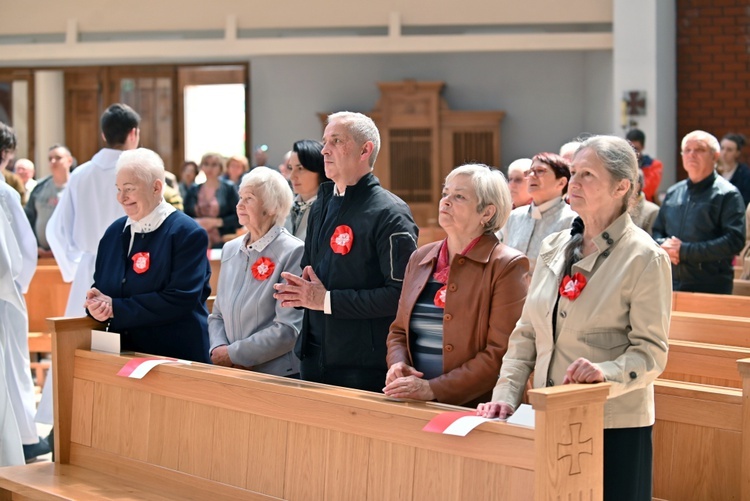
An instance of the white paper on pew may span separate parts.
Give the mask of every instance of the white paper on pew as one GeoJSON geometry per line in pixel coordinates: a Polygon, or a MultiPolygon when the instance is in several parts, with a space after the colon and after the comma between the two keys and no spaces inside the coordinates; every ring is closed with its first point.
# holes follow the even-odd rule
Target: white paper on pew
{"type": "Polygon", "coordinates": [[[443,434],[458,436],[466,436],[468,433],[481,424],[488,421],[496,421],[499,419],[490,419],[479,416],[463,416],[451,423],[443,432],[443,434]]]}
{"type": "Polygon", "coordinates": [[[120,333],[96,330],[91,330],[91,350],[115,354],[120,354],[121,350],[120,339],[120,333]]]}
{"type": "Polygon", "coordinates": [[[517,410],[509,417],[507,418],[506,423],[513,424],[533,428],[535,427],[535,412],[531,405],[525,404],[521,404],[517,410]]]}
{"type": "Polygon", "coordinates": [[[162,364],[166,363],[170,363],[191,364],[190,361],[178,359],[179,360],[161,359],[151,359],[143,362],[138,365],[128,376],[130,378],[141,379],[150,371],[155,367],[162,364]]]}

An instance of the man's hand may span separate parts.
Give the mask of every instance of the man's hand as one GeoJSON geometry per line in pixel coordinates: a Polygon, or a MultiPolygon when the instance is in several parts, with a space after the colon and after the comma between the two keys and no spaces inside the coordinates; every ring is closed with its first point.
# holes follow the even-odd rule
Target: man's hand
{"type": "Polygon", "coordinates": [[[399,378],[413,375],[420,378],[424,375],[422,372],[418,371],[414,368],[403,362],[397,362],[390,367],[387,373],[386,378],[385,384],[387,385],[399,378]]]}
{"type": "Polygon", "coordinates": [[[678,265],[680,261],[680,256],[681,240],[676,237],[672,236],[665,240],[661,245],[661,246],[667,253],[673,265],[678,265]]]}
{"type": "Polygon", "coordinates": [[[274,298],[281,301],[282,307],[302,307],[313,310],[323,311],[324,307],[326,291],[325,287],[315,273],[310,265],[304,268],[301,278],[295,275],[287,272],[282,273],[281,277],[287,281],[287,284],[275,284],[274,287],[278,292],[274,294],[274,298]]]}
{"type": "Polygon", "coordinates": [[[414,375],[404,377],[400,377],[387,384],[383,389],[384,394],[389,397],[398,399],[407,398],[426,401],[434,400],[435,396],[429,384],[429,382],[414,375]]]}

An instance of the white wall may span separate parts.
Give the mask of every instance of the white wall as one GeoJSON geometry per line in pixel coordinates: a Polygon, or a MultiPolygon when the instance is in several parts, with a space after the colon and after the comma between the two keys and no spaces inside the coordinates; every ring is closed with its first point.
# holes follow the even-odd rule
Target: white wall
{"type": "Polygon", "coordinates": [[[451,109],[478,110],[505,110],[506,116],[501,127],[503,139],[502,168],[516,158],[544,151],[557,151],[560,145],[583,132],[611,133],[612,95],[612,52],[596,52],[544,52],[397,55],[331,56],[288,56],[252,58],[251,63],[252,144],[267,144],[271,147],[269,163],[276,165],[296,139],[321,137],[321,127],[316,113],[344,110],[370,111],[380,95],[375,82],[409,79],[446,81],[444,95],[451,109]]]}

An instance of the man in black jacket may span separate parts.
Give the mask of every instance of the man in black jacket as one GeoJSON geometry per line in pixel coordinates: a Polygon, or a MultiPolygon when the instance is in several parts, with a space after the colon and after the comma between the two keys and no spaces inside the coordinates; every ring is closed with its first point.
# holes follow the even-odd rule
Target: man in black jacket
{"type": "Polygon", "coordinates": [[[371,172],[380,147],[379,132],[370,118],[358,113],[340,112],[329,116],[323,139],[323,153],[326,176],[332,180],[321,185],[309,218],[302,264],[302,277],[283,272],[287,285],[276,284],[277,296],[285,307],[304,307],[305,311],[302,329],[294,350],[301,361],[301,379],[378,392],[382,390],[386,374],[386,339],[390,325],[395,318],[407,261],[416,247],[418,231],[408,206],[400,199],[380,186],[378,179],[371,172]]]}
{"type": "Polygon", "coordinates": [[[745,211],[742,197],[735,187],[716,173],[714,169],[720,153],[719,141],[711,134],[698,130],[689,133],[682,139],[682,159],[688,178],[672,186],[667,192],[666,197],[653,226],[653,237],[669,255],[673,265],[673,290],[680,291],[732,294],[733,272],[732,260],[743,248],[745,241],[745,211]]]}

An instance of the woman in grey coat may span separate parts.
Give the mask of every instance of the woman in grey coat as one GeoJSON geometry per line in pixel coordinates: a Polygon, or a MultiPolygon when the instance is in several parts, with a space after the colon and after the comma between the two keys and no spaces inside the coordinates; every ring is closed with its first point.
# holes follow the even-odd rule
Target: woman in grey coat
{"type": "Polygon", "coordinates": [[[273,296],[273,285],[281,281],[280,274],[285,271],[297,275],[301,274],[300,263],[303,252],[303,242],[289,233],[283,226],[292,204],[292,195],[285,180],[281,174],[266,167],[257,167],[243,177],[240,187],[240,199],[236,209],[240,223],[247,229],[247,233],[228,242],[223,248],[217,292],[212,312],[208,320],[211,360],[215,364],[283,376],[298,376],[300,363],[292,351],[301,326],[303,311],[291,308],[282,308],[273,296]]]}

